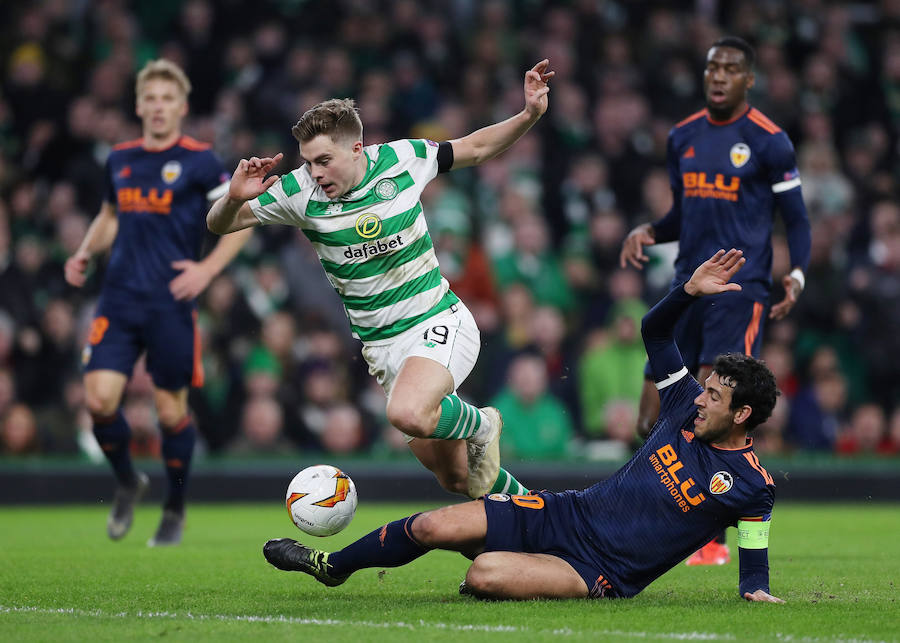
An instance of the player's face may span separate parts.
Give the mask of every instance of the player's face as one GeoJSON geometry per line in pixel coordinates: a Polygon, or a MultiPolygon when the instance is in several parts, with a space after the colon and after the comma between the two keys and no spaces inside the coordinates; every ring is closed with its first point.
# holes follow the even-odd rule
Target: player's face
{"type": "Polygon", "coordinates": [[[136,114],[142,119],[144,137],[158,139],[165,139],[180,132],[181,121],[187,112],[187,102],[184,94],[175,82],[160,78],[147,80],[137,98],[136,114]]]}
{"type": "Polygon", "coordinates": [[[736,110],[744,105],[746,100],[747,92],[753,85],[754,75],[747,66],[744,54],[741,50],[730,47],[712,47],[708,53],[704,76],[704,87],[707,107],[715,118],[731,118],[736,110]]]}
{"type": "Polygon", "coordinates": [[[694,435],[706,442],[718,442],[729,436],[733,429],[735,414],[730,408],[732,397],[732,388],[727,380],[720,377],[714,370],[705,381],[703,392],[695,398],[694,403],[698,408],[698,414],[694,421],[694,435]]]}
{"type": "Polygon", "coordinates": [[[362,180],[366,167],[360,163],[363,145],[361,141],[349,142],[345,140],[333,141],[329,135],[320,134],[309,141],[301,142],[300,153],[307,166],[312,177],[321,187],[329,199],[335,199],[347,193],[362,180]]]}

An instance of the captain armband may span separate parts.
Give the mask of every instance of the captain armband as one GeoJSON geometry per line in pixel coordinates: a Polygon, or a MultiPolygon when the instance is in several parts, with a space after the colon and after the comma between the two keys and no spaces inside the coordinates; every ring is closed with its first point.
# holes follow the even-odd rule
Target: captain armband
{"type": "Polygon", "coordinates": [[[768,549],[769,533],[771,521],[753,520],[739,520],[737,525],[738,533],[738,547],[745,549],[768,549]]]}

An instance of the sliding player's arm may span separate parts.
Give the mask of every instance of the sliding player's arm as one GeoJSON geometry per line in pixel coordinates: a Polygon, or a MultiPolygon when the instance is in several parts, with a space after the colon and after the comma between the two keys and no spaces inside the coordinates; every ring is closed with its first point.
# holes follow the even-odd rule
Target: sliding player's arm
{"type": "Polygon", "coordinates": [[[521,112],[508,119],[480,129],[464,137],[450,141],[453,151],[453,170],[479,164],[495,157],[507,149],[529,130],[545,112],[548,106],[549,81],[556,72],[548,71],[549,61],[545,59],[526,72],[524,83],[525,106],[521,112]]]}
{"type": "Polygon", "coordinates": [[[728,283],[732,277],[743,265],[745,261],[740,250],[731,249],[727,253],[721,249],[712,257],[697,268],[689,280],[671,291],[644,316],[641,331],[653,375],[658,387],[662,383],[679,379],[687,373],[684,363],[674,339],[674,327],[680,316],[696,297],[724,292],[741,290],[740,284],[728,283]]]}
{"type": "Polygon", "coordinates": [[[83,286],[86,280],[86,271],[92,257],[96,254],[105,251],[111,247],[116,237],[118,229],[118,219],[115,204],[104,200],[97,215],[90,225],[77,251],[65,261],[64,272],[66,281],[71,285],[77,287],[83,286]]]}
{"type": "Polygon", "coordinates": [[[745,600],[753,602],[768,602],[781,603],[785,601],[770,594],[769,581],[768,550],[769,530],[771,519],[771,514],[759,517],[741,518],[738,522],[738,539],[740,574],[739,588],[740,594],[745,600]]]}

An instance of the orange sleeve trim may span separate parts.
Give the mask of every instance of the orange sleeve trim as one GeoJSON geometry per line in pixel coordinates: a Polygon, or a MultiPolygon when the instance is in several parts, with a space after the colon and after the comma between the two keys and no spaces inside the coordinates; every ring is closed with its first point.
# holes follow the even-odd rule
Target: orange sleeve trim
{"type": "Polygon", "coordinates": [[[752,108],[748,114],[748,119],[763,129],[771,134],[775,134],[781,131],[781,129],[767,117],[755,108],[752,108]]]}
{"type": "Polygon", "coordinates": [[[707,110],[703,109],[691,115],[679,122],[673,127],[679,128],[685,125],[698,119],[702,118],[707,115],[707,110]]]}
{"type": "Polygon", "coordinates": [[[210,149],[210,145],[185,135],[179,141],[180,146],[193,151],[204,151],[210,149]]]}
{"type": "Polygon", "coordinates": [[[112,149],[116,151],[120,150],[129,149],[142,146],[144,141],[143,142],[143,138],[133,140],[124,142],[114,145],[112,149]]]}
{"type": "Polygon", "coordinates": [[[767,485],[774,485],[774,482],[772,478],[760,463],[754,452],[748,452],[743,454],[745,458],[748,462],[757,472],[761,474],[767,485]]]}
{"type": "Polygon", "coordinates": [[[752,318],[744,334],[745,354],[749,356],[752,355],[752,347],[758,335],[760,327],[760,323],[764,306],[761,302],[754,302],[752,318]]]}
{"type": "Polygon", "coordinates": [[[198,325],[198,313],[195,309],[192,314],[194,333],[194,355],[192,377],[191,382],[191,386],[195,388],[199,388],[203,386],[205,380],[202,359],[202,341],[200,331],[198,325]]]}

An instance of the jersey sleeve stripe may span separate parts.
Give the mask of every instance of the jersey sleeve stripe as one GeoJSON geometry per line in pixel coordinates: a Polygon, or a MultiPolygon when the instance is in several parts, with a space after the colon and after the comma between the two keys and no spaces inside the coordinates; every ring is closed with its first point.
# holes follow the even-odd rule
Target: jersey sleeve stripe
{"type": "Polygon", "coordinates": [[[772,185],[771,188],[773,193],[781,193],[795,188],[801,186],[801,181],[800,177],[796,177],[790,180],[777,183],[772,185]]]}
{"type": "Polygon", "coordinates": [[[681,127],[687,124],[703,117],[707,115],[707,110],[703,109],[691,115],[679,122],[674,126],[676,129],[681,127]]]}
{"type": "Polygon", "coordinates": [[[204,151],[210,149],[210,145],[197,140],[189,136],[183,136],[179,141],[180,146],[193,151],[204,151]]]}
{"type": "Polygon", "coordinates": [[[763,129],[771,134],[775,134],[781,131],[779,127],[758,110],[753,107],[748,114],[748,119],[763,129]]]}
{"type": "Polygon", "coordinates": [[[745,458],[751,466],[753,468],[762,475],[763,478],[767,485],[773,485],[774,481],[765,469],[761,465],[756,455],[752,452],[748,452],[743,454],[745,458]]]}
{"type": "Polygon", "coordinates": [[[661,390],[675,383],[681,379],[688,374],[687,368],[683,366],[682,369],[673,374],[669,374],[669,377],[659,382],[655,383],[657,390],[661,390]]]}
{"type": "Polygon", "coordinates": [[[758,334],[764,305],[759,302],[754,302],[752,318],[748,325],[744,335],[745,353],[747,355],[752,355],[752,348],[758,334]]]}
{"type": "Polygon", "coordinates": [[[138,147],[143,146],[143,138],[141,138],[127,141],[114,145],[112,149],[116,151],[138,147]]]}

